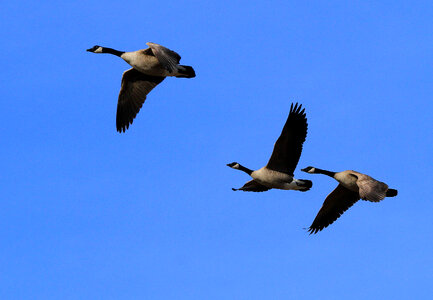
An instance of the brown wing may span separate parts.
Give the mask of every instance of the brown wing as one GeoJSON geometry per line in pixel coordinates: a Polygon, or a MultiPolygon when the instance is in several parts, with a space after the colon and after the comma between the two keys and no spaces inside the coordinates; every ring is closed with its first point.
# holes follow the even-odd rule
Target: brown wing
{"type": "Polygon", "coordinates": [[[143,52],[143,54],[151,56],[155,56],[151,48],[149,48],[142,50],[143,52]]]}
{"type": "Polygon", "coordinates": [[[146,75],[132,68],[123,73],[121,87],[118,100],[116,119],[117,132],[124,132],[128,129],[130,124],[132,124],[133,120],[141,108],[145,100],[148,93],[157,85],[163,81],[165,77],[159,77],[146,75]]]}
{"type": "Polygon", "coordinates": [[[294,171],[298,163],[302,150],[303,144],[306,138],[308,125],[306,116],[305,109],[301,110],[302,106],[296,103],[295,106],[291,105],[290,112],[280,136],[274,146],[273,152],[267,165],[267,168],[288,174],[293,176],[294,171]]]}
{"type": "Polygon", "coordinates": [[[147,42],[149,43],[146,43],[152,50],[153,53],[161,64],[165,68],[171,73],[175,70],[177,70],[177,65],[178,65],[181,58],[181,56],[177,53],[167,48],[155,43],[147,42]]]}
{"type": "Polygon", "coordinates": [[[339,184],[326,198],[322,206],[309,229],[310,234],[318,232],[325,228],[331,224],[336,220],[349,208],[360,199],[358,193],[349,190],[339,184]]]}
{"type": "Polygon", "coordinates": [[[357,184],[359,188],[359,194],[361,199],[370,201],[374,202],[378,202],[382,200],[386,197],[386,193],[388,189],[388,185],[382,182],[378,181],[371,177],[362,173],[361,176],[358,176],[357,184]]]}
{"type": "Polygon", "coordinates": [[[254,180],[251,180],[244,184],[245,185],[238,189],[232,189],[235,191],[239,190],[253,192],[263,192],[268,190],[271,189],[263,185],[254,180]]]}

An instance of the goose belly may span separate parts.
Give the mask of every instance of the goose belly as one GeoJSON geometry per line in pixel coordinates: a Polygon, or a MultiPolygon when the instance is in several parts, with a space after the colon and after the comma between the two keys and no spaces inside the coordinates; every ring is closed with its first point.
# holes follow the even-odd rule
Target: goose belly
{"type": "Polygon", "coordinates": [[[167,76],[168,72],[167,70],[162,67],[159,63],[151,66],[144,64],[139,63],[137,64],[131,64],[132,68],[133,67],[137,70],[145,74],[155,76],[167,76]]]}
{"type": "Polygon", "coordinates": [[[296,189],[297,186],[293,179],[293,177],[287,174],[271,170],[264,168],[252,172],[251,177],[258,182],[263,185],[270,188],[281,189],[285,190],[296,189]]]}
{"type": "Polygon", "coordinates": [[[151,66],[144,64],[138,64],[132,65],[131,63],[131,66],[142,73],[153,76],[166,76],[168,75],[168,71],[158,64],[158,65],[151,66]]]}

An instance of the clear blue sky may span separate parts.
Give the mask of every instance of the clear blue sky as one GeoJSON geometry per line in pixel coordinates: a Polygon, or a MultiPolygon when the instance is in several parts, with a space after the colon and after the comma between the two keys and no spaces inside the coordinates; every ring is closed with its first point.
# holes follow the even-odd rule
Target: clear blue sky
{"type": "Polygon", "coordinates": [[[0,299],[425,299],[432,295],[433,243],[432,192],[433,114],[433,7],[430,1],[309,1],[125,1],[5,1],[1,10],[1,100],[0,251],[0,299]],[[115,132],[115,115],[121,75],[129,66],[116,56],[91,54],[84,50],[96,44],[123,50],[144,49],[147,41],[157,42],[181,53],[183,64],[195,66],[196,79],[167,79],[150,93],[145,104],[126,135],[115,132]],[[305,105],[310,127],[295,177],[313,180],[314,186],[308,193],[274,190],[264,193],[232,192],[248,180],[246,174],[227,168],[226,163],[237,161],[254,170],[266,164],[293,101],[305,105]],[[376,203],[359,202],[328,228],[313,237],[301,228],[310,226],[325,197],[337,184],[326,176],[305,174],[298,169],[310,165],[337,171],[352,169],[369,174],[399,190],[399,196],[376,203]]]}

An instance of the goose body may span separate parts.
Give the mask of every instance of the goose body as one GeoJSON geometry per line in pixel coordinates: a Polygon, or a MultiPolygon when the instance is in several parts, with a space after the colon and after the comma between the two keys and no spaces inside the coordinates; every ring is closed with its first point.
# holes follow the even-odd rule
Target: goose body
{"type": "Polygon", "coordinates": [[[378,202],[382,200],[386,197],[392,197],[396,196],[398,192],[394,189],[390,189],[386,183],[377,180],[365,174],[351,170],[336,172],[329,171],[309,166],[309,167],[302,169],[302,171],[313,174],[323,174],[335,179],[339,184],[326,198],[322,206],[312,224],[309,228],[309,233],[316,233],[324,229],[335,221],[349,208],[360,199],[373,202],[378,202]]]}
{"type": "Polygon", "coordinates": [[[191,78],[195,77],[195,72],[193,68],[189,66],[180,65],[179,62],[181,58],[179,54],[167,48],[157,44],[148,42],[149,48],[130,52],[119,51],[111,48],[96,46],[86,50],[95,53],[106,53],[118,56],[128,63],[132,68],[123,73],[121,87],[118,99],[116,122],[117,131],[124,132],[128,129],[130,125],[141,108],[149,92],[167,77],[172,77],[191,78]]]}
{"type": "Polygon", "coordinates": [[[344,171],[336,173],[335,174],[333,178],[336,180],[346,188],[352,191],[357,192],[359,191],[359,186],[358,188],[357,182],[358,178],[352,175],[355,175],[353,174],[361,175],[361,174],[352,170],[346,170],[348,171],[344,171]]]}
{"type": "Polygon", "coordinates": [[[256,181],[261,184],[270,188],[280,189],[285,190],[304,190],[303,182],[297,180],[292,177],[294,176],[281,172],[275,171],[266,167],[263,167],[260,169],[252,172],[251,177],[256,181]]]}
{"type": "Polygon", "coordinates": [[[293,190],[306,191],[310,189],[312,185],[311,180],[301,180],[295,179],[293,174],[299,160],[302,151],[302,147],[307,135],[307,121],[305,111],[302,107],[302,105],[292,104],[289,115],[280,136],[274,146],[273,152],[267,165],[255,171],[249,169],[235,162],[226,165],[232,168],[240,170],[250,175],[253,179],[246,183],[241,188],[232,190],[238,190],[256,192],[262,192],[271,189],[293,190]]]}
{"type": "Polygon", "coordinates": [[[147,55],[145,49],[132,52],[127,52],[123,53],[120,57],[135,69],[142,73],[154,76],[165,76],[163,77],[171,76],[175,76],[175,72],[171,73],[165,68],[164,68],[156,57],[151,55],[147,55]]]}

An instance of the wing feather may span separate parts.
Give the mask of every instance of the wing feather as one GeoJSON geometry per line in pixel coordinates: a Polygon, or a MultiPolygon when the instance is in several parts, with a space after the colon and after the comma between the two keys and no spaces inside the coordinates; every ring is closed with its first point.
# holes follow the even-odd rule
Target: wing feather
{"type": "Polygon", "coordinates": [[[358,176],[357,184],[359,188],[359,194],[362,200],[367,200],[373,202],[378,202],[382,200],[386,197],[386,193],[388,189],[388,185],[373,178],[367,175],[362,174],[362,176],[358,176]]]}
{"type": "Polygon", "coordinates": [[[170,73],[173,73],[176,69],[177,71],[177,65],[178,65],[181,58],[181,56],[177,53],[163,46],[154,43],[148,42],[149,43],[145,43],[152,49],[152,51],[156,57],[163,67],[167,69],[170,73]]]}
{"type": "Polygon", "coordinates": [[[125,132],[133,121],[143,104],[148,93],[156,86],[163,81],[165,77],[150,76],[142,73],[132,68],[123,73],[121,87],[119,94],[118,101],[116,119],[116,127],[118,132],[125,132]]]}
{"type": "Polygon", "coordinates": [[[261,184],[254,180],[251,180],[246,183],[241,188],[237,189],[232,189],[235,191],[239,190],[253,192],[263,192],[268,190],[271,189],[261,184]]]}
{"type": "Polygon", "coordinates": [[[305,109],[302,109],[302,105],[292,105],[287,119],[280,136],[276,142],[271,156],[267,165],[267,168],[294,176],[294,171],[298,163],[307,134],[308,127],[305,109]]]}
{"type": "Polygon", "coordinates": [[[331,224],[335,221],[347,210],[355,203],[360,199],[358,193],[346,189],[343,185],[339,184],[326,198],[322,206],[309,229],[310,234],[319,232],[331,224]]]}

